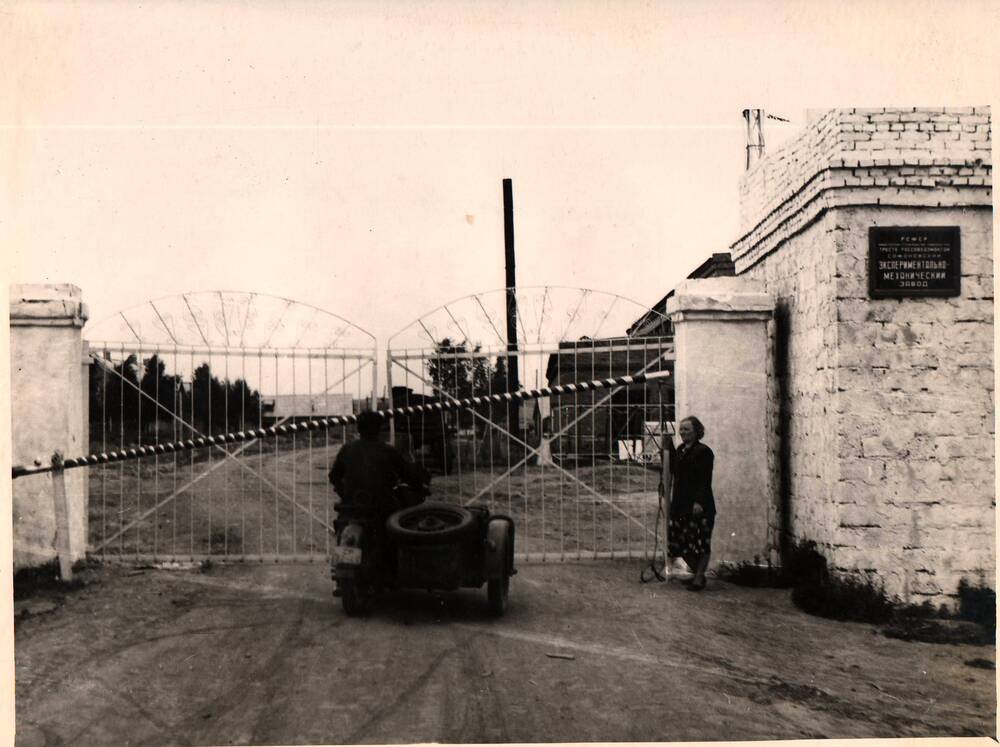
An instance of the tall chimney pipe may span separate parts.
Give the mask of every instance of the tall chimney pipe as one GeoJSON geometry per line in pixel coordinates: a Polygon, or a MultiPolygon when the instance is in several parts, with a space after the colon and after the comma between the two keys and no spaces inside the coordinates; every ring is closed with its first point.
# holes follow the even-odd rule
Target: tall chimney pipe
{"type": "Polygon", "coordinates": [[[518,350],[515,258],[512,186],[512,180],[508,178],[502,181],[503,189],[506,296],[507,326],[507,365],[508,391],[517,391],[519,386],[517,350],[518,350]]]}

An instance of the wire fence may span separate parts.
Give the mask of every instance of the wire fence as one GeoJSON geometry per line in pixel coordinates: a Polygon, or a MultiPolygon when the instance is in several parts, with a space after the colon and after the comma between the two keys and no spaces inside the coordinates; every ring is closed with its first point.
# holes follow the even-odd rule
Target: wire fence
{"type": "MultiPolygon", "coordinates": [[[[307,505],[301,497],[276,488],[274,504],[276,527],[284,516],[292,515],[292,535],[295,539],[295,511],[302,512],[322,526],[325,546],[322,554],[315,549],[305,553],[285,552],[278,538],[275,552],[248,553],[243,542],[248,521],[263,534],[266,511],[252,512],[253,494],[248,490],[233,491],[232,501],[226,493],[216,525],[224,533],[213,544],[211,532],[207,541],[194,530],[196,526],[206,532],[211,525],[211,498],[191,496],[188,504],[179,503],[180,495],[190,491],[198,477],[163,498],[155,493],[148,507],[143,507],[140,486],[152,476],[154,492],[164,463],[168,468],[172,485],[184,470],[184,464],[201,464],[203,476],[213,469],[210,459],[198,460],[197,453],[221,449],[225,454],[217,464],[228,464],[230,458],[258,476],[257,505],[263,505],[261,485],[268,478],[241,460],[253,461],[254,457],[242,454],[248,446],[261,445],[273,438],[275,455],[284,451],[296,456],[298,440],[307,440],[309,459],[316,455],[311,447],[318,436],[328,439],[331,433],[357,422],[355,413],[277,423],[268,426],[184,439],[140,444],[54,461],[50,466],[15,466],[12,477],[23,478],[51,471],[60,485],[65,469],[87,468],[100,477],[101,511],[95,516],[95,496],[90,496],[89,522],[102,541],[99,546],[91,542],[91,550],[104,560],[196,560],[206,558],[296,560],[328,556],[332,529],[331,515],[318,515],[311,491],[307,505]],[[135,504],[127,502],[123,485],[106,480],[110,470],[118,470],[121,481],[135,474],[135,504]],[[225,534],[239,516],[242,532],[231,544],[225,534]],[[187,547],[178,549],[178,537],[187,540],[187,547]],[[291,505],[283,515],[282,503],[291,505]],[[173,531],[162,532],[166,523],[173,531]],[[179,508],[187,505],[187,515],[179,508]],[[121,516],[114,520],[115,509],[121,516]],[[114,489],[118,488],[116,503],[114,489]]],[[[579,397],[603,390],[616,394],[670,376],[669,370],[661,370],[514,392],[495,393],[463,398],[449,397],[380,411],[388,423],[412,422],[417,418],[447,418],[456,412],[478,412],[502,409],[510,411],[525,403],[553,397],[579,397]]],[[[524,453],[500,479],[507,479],[537,450],[525,442],[524,453]]],[[[593,491],[610,508],[637,524],[637,517],[593,491]]],[[[508,513],[519,514],[508,492],[508,513]]],[[[522,551],[520,557],[529,559],[538,552],[522,551]]],[[[532,525],[528,513],[521,517],[526,527],[532,525]]],[[[596,549],[589,553],[593,558],[606,556],[596,549]]],[[[570,475],[554,462],[549,466],[570,475]]],[[[643,474],[644,487],[648,487],[649,475],[643,474]]],[[[264,457],[260,448],[257,455],[258,465],[264,457]]],[[[287,534],[289,528],[287,520],[281,529],[287,534]]],[[[545,510],[543,482],[541,509],[545,510]]],[[[446,487],[443,497],[447,499],[452,495],[446,487]]],[[[461,497],[461,472],[457,489],[461,497]]],[[[317,535],[309,533],[310,543],[317,535]]],[[[619,556],[634,554],[618,552],[619,556]]],[[[544,470],[544,460],[538,466],[544,470]]]]}
{"type": "Polygon", "coordinates": [[[372,407],[374,356],[372,351],[187,349],[116,345],[92,347],[89,418],[91,452],[152,448],[152,459],[95,467],[89,473],[89,547],[101,559],[130,558],[185,559],[215,556],[253,559],[325,556],[329,553],[333,509],[325,474],[337,450],[349,435],[347,424],[317,432],[295,430],[247,440],[239,444],[220,443],[182,453],[159,453],[161,443],[197,441],[209,434],[243,432],[355,413],[372,407]]]}
{"type": "Polygon", "coordinates": [[[519,551],[524,556],[543,560],[652,556],[658,500],[661,434],[674,418],[673,390],[664,374],[673,370],[674,349],[671,337],[635,339],[628,338],[522,345],[517,351],[460,344],[440,344],[432,348],[388,351],[388,367],[393,407],[404,407],[436,399],[455,401],[545,384],[549,386],[604,377],[641,377],[633,383],[602,389],[575,390],[517,402],[394,418],[391,436],[397,447],[435,476],[435,498],[463,505],[483,505],[512,516],[518,525],[519,551]]]}

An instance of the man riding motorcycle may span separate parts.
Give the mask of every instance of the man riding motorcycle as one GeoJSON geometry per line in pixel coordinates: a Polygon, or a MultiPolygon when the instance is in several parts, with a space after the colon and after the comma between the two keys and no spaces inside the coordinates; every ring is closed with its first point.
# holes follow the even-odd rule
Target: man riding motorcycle
{"type": "Polygon", "coordinates": [[[400,588],[442,589],[475,588],[487,583],[487,596],[492,614],[501,615],[507,606],[510,578],[514,573],[514,524],[509,517],[491,514],[485,506],[466,507],[434,502],[419,506],[429,494],[430,475],[404,458],[395,448],[378,440],[382,416],[371,411],[358,416],[357,426],[360,439],[342,446],[328,475],[340,499],[334,526],[338,541],[332,553],[331,575],[337,586],[333,594],[341,599],[345,613],[351,616],[368,614],[381,590],[400,588]]]}
{"type": "Polygon", "coordinates": [[[387,517],[394,511],[420,502],[413,496],[402,496],[402,501],[408,505],[394,505],[401,496],[394,496],[394,488],[399,482],[403,482],[419,494],[426,486],[428,475],[421,468],[405,459],[396,448],[379,440],[382,416],[375,412],[368,411],[360,414],[357,420],[358,440],[348,443],[340,449],[329,473],[329,478],[345,509],[357,507],[376,508],[387,517]]]}
{"type": "Polygon", "coordinates": [[[334,527],[338,538],[352,516],[363,515],[371,517],[371,530],[377,557],[382,555],[384,527],[389,516],[397,510],[419,504],[428,493],[429,475],[419,467],[405,459],[396,448],[379,440],[382,416],[375,412],[368,411],[360,414],[357,420],[359,439],[346,444],[340,449],[329,473],[329,479],[340,499],[334,527]],[[404,483],[408,489],[396,489],[399,483],[404,483]]]}

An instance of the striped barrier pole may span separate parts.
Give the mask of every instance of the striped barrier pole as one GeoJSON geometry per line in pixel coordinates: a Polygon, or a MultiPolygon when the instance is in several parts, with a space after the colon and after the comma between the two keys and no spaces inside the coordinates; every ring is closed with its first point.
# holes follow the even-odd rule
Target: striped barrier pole
{"type": "MultiPolygon", "coordinates": [[[[62,470],[111,463],[158,455],[175,453],[274,436],[320,430],[356,423],[357,415],[344,415],[240,431],[152,445],[140,446],[64,459],[62,470]]],[[[423,404],[375,411],[384,418],[430,412],[472,408],[487,404],[538,399],[544,397],[640,384],[669,377],[669,370],[578,382],[562,385],[423,404]]],[[[52,464],[44,465],[37,461],[32,466],[16,465],[12,467],[12,479],[24,476],[54,471],[52,464]]]]}

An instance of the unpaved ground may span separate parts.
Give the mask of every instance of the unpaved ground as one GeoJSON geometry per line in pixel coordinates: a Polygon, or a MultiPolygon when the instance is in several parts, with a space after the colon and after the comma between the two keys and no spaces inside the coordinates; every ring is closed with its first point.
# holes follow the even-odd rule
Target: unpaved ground
{"type": "Polygon", "coordinates": [[[995,733],[994,672],[964,663],[976,659],[995,661],[992,647],[921,644],[888,639],[868,625],[833,622],[808,616],[792,607],[787,592],[743,588],[715,581],[705,593],[693,594],[677,583],[639,585],[635,563],[524,565],[514,580],[513,607],[502,621],[487,619],[483,591],[451,594],[396,593],[369,620],[347,618],[333,598],[325,566],[220,566],[210,572],[91,570],[89,585],[46,613],[23,617],[16,628],[18,745],[161,745],[330,743],[711,740],[820,737],[991,735],[995,733]]]}
{"type": "Polygon", "coordinates": [[[96,554],[111,557],[136,555],[178,556],[211,554],[221,556],[303,555],[328,553],[329,538],[325,526],[331,526],[335,498],[326,476],[340,445],[321,436],[295,438],[289,438],[251,443],[237,458],[230,458],[216,448],[199,461],[181,455],[89,468],[89,543],[96,554]]]}

